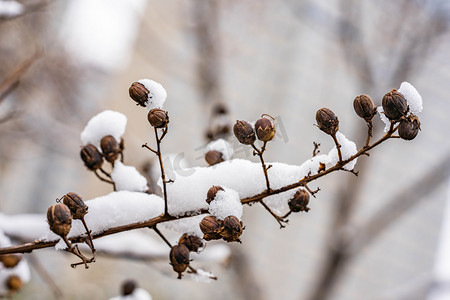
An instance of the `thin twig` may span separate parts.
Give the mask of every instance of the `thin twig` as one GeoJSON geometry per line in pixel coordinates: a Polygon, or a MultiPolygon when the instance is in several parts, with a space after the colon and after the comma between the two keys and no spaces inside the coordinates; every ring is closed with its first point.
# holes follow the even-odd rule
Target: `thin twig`
{"type": "Polygon", "coordinates": [[[337,149],[339,161],[338,163],[342,164],[342,159],[341,146],[338,141],[335,133],[334,135],[333,133],[332,137],[337,149]]]}
{"type": "Polygon", "coordinates": [[[366,140],[365,147],[368,147],[370,143],[370,140],[373,134],[373,127],[372,120],[369,120],[368,122],[367,120],[368,132],[366,140]]]}
{"type": "Polygon", "coordinates": [[[115,182],[111,180],[106,179],[100,176],[101,175],[97,173],[97,170],[95,170],[94,173],[101,181],[108,183],[112,185],[113,185],[113,190],[116,191],[116,189],[115,182]]]}

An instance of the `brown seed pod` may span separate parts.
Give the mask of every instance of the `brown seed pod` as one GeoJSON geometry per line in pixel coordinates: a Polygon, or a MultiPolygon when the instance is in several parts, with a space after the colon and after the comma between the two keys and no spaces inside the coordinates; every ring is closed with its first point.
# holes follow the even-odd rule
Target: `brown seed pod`
{"type": "Polygon", "coordinates": [[[166,128],[169,122],[169,117],[167,111],[166,111],[156,108],[149,110],[148,116],[148,120],[151,126],[155,127],[156,128],[166,128]]]}
{"type": "Polygon", "coordinates": [[[63,203],[69,208],[72,215],[73,219],[82,219],[84,216],[88,211],[88,207],[83,201],[81,196],[73,192],[70,192],[63,196],[63,203]]]}
{"type": "Polygon", "coordinates": [[[384,95],[382,102],[382,106],[385,114],[388,119],[392,121],[398,121],[401,117],[405,115],[407,111],[407,102],[403,95],[394,89],[390,92],[384,95]]]}
{"type": "Polygon", "coordinates": [[[299,189],[288,202],[289,207],[292,212],[296,212],[305,211],[307,212],[311,209],[307,207],[310,197],[309,193],[305,190],[303,189],[299,189]]]}
{"type": "Polygon", "coordinates": [[[185,233],[185,234],[182,235],[179,240],[179,244],[183,244],[192,252],[197,252],[204,247],[205,244],[203,240],[197,236],[193,235],[190,235],[185,233]]]}
{"type": "Polygon", "coordinates": [[[243,224],[239,219],[234,216],[228,216],[223,220],[223,224],[221,229],[220,234],[223,239],[228,242],[241,242],[239,238],[241,235],[243,231],[243,224]]]}
{"type": "Polygon", "coordinates": [[[52,206],[48,208],[47,214],[47,218],[49,225],[50,229],[56,234],[62,236],[66,236],[69,232],[71,228],[72,221],[72,217],[70,209],[66,205],[62,203],[57,204],[52,206]]]}
{"type": "Polygon", "coordinates": [[[136,282],[133,280],[127,280],[123,282],[122,287],[122,296],[132,295],[137,286],[136,282]]]}
{"type": "Polygon", "coordinates": [[[100,143],[101,149],[105,158],[108,162],[113,163],[118,158],[121,151],[121,149],[120,145],[113,136],[109,135],[102,138],[100,143]]]}
{"type": "Polygon", "coordinates": [[[16,254],[7,254],[3,255],[0,255],[0,261],[6,269],[7,268],[13,268],[21,261],[22,257],[22,255],[16,254]]]}
{"type": "Polygon", "coordinates": [[[208,190],[207,195],[206,203],[210,204],[212,200],[213,201],[216,196],[218,191],[224,191],[224,189],[220,186],[213,186],[208,190]]]}
{"type": "Polygon", "coordinates": [[[420,129],[420,124],[419,120],[416,116],[412,115],[410,116],[405,118],[400,121],[398,129],[398,133],[401,138],[405,140],[410,140],[414,139],[417,135],[420,129]]]}
{"type": "Polygon", "coordinates": [[[322,108],[317,111],[316,115],[316,119],[319,129],[326,133],[330,135],[335,135],[336,133],[339,129],[339,122],[338,118],[330,109],[326,108],[322,108]]]}
{"type": "Polygon", "coordinates": [[[215,150],[210,150],[205,154],[205,158],[206,162],[211,166],[220,163],[224,161],[223,156],[224,155],[220,152],[215,150]]]}
{"type": "Polygon", "coordinates": [[[275,129],[274,122],[270,119],[264,116],[262,117],[256,121],[255,126],[256,134],[259,140],[266,142],[270,141],[274,138],[275,134],[275,129]]]}
{"type": "Polygon", "coordinates": [[[220,239],[221,237],[219,233],[220,230],[222,226],[222,221],[216,219],[216,217],[212,216],[205,216],[202,220],[199,225],[201,230],[204,234],[204,237],[203,237],[206,241],[220,239]]]}
{"type": "Polygon", "coordinates": [[[103,159],[102,155],[94,145],[90,144],[89,144],[81,148],[80,154],[81,158],[88,169],[94,171],[100,168],[102,168],[101,167],[103,163],[103,159]]]}
{"type": "Polygon", "coordinates": [[[12,275],[7,279],[6,284],[7,288],[13,293],[18,291],[23,285],[23,283],[20,277],[16,275],[12,275]]]}
{"type": "Polygon", "coordinates": [[[234,126],[233,129],[234,134],[240,143],[248,145],[250,145],[254,143],[256,139],[256,136],[254,130],[252,126],[249,122],[241,120],[238,120],[234,126]]]}
{"type": "Polygon", "coordinates": [[[134,82],[129,89],[129,94],[132,99],[137,103],[137,105],[145,107],[148,100],[148,96],[149,92],[145,87],[144,85],[138,82],[134,82]]]}
{"type": "Polygon", "coordinates": [[[375,116],[376,112],[376,107],[373,102],[369,95],[360,95],[355,98],[353,104],[354,109],[357,115],[367,121],[367,122],[371,120],[375,116]]]}
{"type": "Polygon", "coordinates": [[[182,244],[180,244],[172,247],[169,255],[170,260],[170,264],[172,265],[174,271],[178,273],[178,279],[181,279],[183,273],[189,265],[190,260],[189,259],[189,250],[186,245],[182,244]]]}

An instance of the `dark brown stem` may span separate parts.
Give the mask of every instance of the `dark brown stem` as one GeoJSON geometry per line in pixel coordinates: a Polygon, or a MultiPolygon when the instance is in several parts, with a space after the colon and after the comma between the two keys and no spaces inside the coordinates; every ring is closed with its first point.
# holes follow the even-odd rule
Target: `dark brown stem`
{"type": "Polygon", "coordinates": [[[370,143],[370,140],[373,134],[373,127],[372,120],[369,120],[368,122],[367,120],[368,132],[366,140],[365,147],[368,147],[370,143]]]}
{"type": "Polygon", "coordinates": [[[172,247],[172,245],[171,244],[165,236],[161,233],[157,227],[157,225],[156,225],[152,227],[151,227],[163,240],[171,249],[172,247]]]}
{"type": "Polygon", "coordinates": [[[116,191],[116,187],[114,181],[106,179],[100,176],[101,175],[97,173],[97,170],[95,170],[94,173],[101,181],[108,183],[112,185],[113,185],[113,190],[116,191]]]}
{"type": "Polygon", "coordinates": [[[167,133],[168,130],[167,127],[164,128],[161,137],[158,136],[158,132],[156,126],[154,129],[157,143],[157,149],[156,154],[158,157],[159,162],[160,166],[161,175],[163,187],[164,207],[164,214],[165,216],[169,216],[168,209],[167,190],[166,183],[167,185],[165,174],[161,151],[161,142],[167,133]]]}
{"type": "Polygon", "coordinates": [[[320,148],[320,143],[313,142],[314,147],[313,151],[313,155],[311,156],[315,157],[319,152],[320,154],[319,146],[320,148]]]}
{"type": "Polygon", "coordinates": [[[83,216],[81,219],[81,221],[85,229],[88,236],[88,238],[89,242],[87,243],[91,250],[93,255],[93,261],[95,261],[96,255],[96,250],[94,246],[93,240],[91,235],[91,231],[89,230],[84,218],[83,216]]]}
{"type": "Polygon", "coordinates": [[[334,135],[333,133],[332,137],[337,149],[339,161],[337,162],[340,164],[342,164],[343,161],[342,160],[341,146],[338,141],[335,133],[334,135]]]}

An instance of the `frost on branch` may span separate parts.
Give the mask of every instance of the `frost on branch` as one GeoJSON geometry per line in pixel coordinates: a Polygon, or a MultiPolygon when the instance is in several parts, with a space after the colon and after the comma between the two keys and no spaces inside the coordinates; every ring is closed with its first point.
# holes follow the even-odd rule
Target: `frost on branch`
{"type": "MultiPolygon", "coordinates": [[[[71,265],[73,266],[95,262],[96,250],[119,255],[127,252],[137,256],[154,254],[162,249],[140,236],[123,232],[134,229],[149,229],[167,245],[166,255],[180,280],[186,271],[194,275],[194,280],[217,279],[211,273],[192,267],[191,256],[197,258],[207,240],[223,240],[229,242],[240,242],[244,229],[243,204],[258,204],[271,214],[281,227],[285,227],[291,213],[304,213],[310,211],[309,202],[319,192],[308,187],[311,182],[336,171],[345,170],[357,175],[354,169],[358,158],[388,139],[399,137],[406,140],[413,140],[421,127],[416,114],[422,110],[422,101],[420,96],[410,84],[403,83],[399,91],[393,90],[385,95],[378,110],[387,125],[386,134],[373,142],[372,119],[378,109],[368,95],[361,95],[355,98],[353,106],[357,115],[365,121],[368,130],[365,144],[359,148],[339,130],[340,119],[328,108],[320,108],[316,114],[317,127],[333,139],[335,145],[327,154],[317,155],[318,143],[314,146],[313,157],[298,165],[289,165],[278,162],[265,162],[264,155],[276,133],[276,124],[270,115],[264,114],[255,122],[240,120],[233,126],[233,132],[237,140],[251,150],[259,162],[231,158],[233,152],[229,143],[222,139],[213,140],[206,148],[205,158],[210,166],[184,169],[186,176],[174,176],[173,167],[164,164],[163,139],[168,133],[169,113],[161,109],[167,95],[163,87],[151,80],[141,80],[132,84],[129,90],[132,99],[149,110],[147,119],[154,130],[154,140],[142,146],[156,156],[159,166],[161,197],[151,193],[144,178],[134,167],[125,165],[123,138],[127,118],[118,112],[106,111],[95,116],[89,121],[81,136],[83,145],[81,157],[86,167],[101,180],[112,185],[116,192],[84,202],[76,193],[69,193],[64,196],[62,202],[50,207],[47,216],[51,231],[43,219],[32,226],[40,237],[37,242],[0,249],[1,254],[25,252],[40,248],[54,246],[72,253],[83,261],[71,265]],[[178,231],[181,236],[178,241],[168,240],[160,229],[178,231]],[[92,258],[85,257],[77,247],[86,244],[82,250],[91,249],[92,258]],[[92,239],[103,238],[95,247],[92,239]],[[145,248],[155,248],[147,251],[141,251],[145,248]],[[110,172],[103,168],[106,164],[110,172]],[[134,246],[137,250],[129,251],[134,246]]],[[[0,226],[13,236],[15,228],[27,229],[8,226],[8,217],[0,215],[0,226]]],[[[208,137],[221,136],[212,132],[208,137]]],[[[24,222],[31,226],[29,220],[24,222]]]]}

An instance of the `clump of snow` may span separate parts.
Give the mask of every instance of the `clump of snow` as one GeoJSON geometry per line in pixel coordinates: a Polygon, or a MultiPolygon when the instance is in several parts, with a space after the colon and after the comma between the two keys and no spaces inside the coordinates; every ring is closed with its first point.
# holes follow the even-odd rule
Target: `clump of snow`
{"type": "MultiPolygon", "coordinates": [[[[340,151],[341,149],[342,159],[346,160],[352,156],[357,153],[357,148],[355,143],[349,140],[345,137],[345,135],[340,132],[336,132],[336,137],[338,141],[341,146],[340,151]]],[[[330,154],[328,154],[331,164],[331,165],[335,165],[339,160],[338,153],[336,146],[328,153],[330,154]]],[[[354,167],[358,159],[354,159],[354,160],[343,167],[344,169],[349,170],[353,170],[354,167]]]]}
{"type": "MultiPolygon", "coordinates": [[[[164,209],[164,203],[162,198],[156,195],[152,194],[141,193],[125,191],[119,191],[110,193],[110,194],[92,199],[85,202],[89,208],[89,212],[85,215],[85,220],[93,235],[98,234],[112,228],[128,224],[145,222],[162,214],[164,209]]],[[[69,238],[84,235],[85,230],[80,220],[73,220],[71,230],[68,236],[69,238]]],[[[61,238],[55,234],[47,227],[40,237],[39,241],[55,241],[61,238]]]]}
{"type": "Polygon", "coordinates": [[[20,3],[16,1],[12,0],[3,0],[5,1],[0,1],[0,17],[12,18],[21,15],[24,11],[24,6],[20,3]]]}
{"type": "Polygon", "coordinates": [[[382,106],[378,106],[377,109],[378,114],[381,120],[385,125],[384,132],[388,132],[390,128],[391,124],[390,120],[388,119],[384,113],[383,107],[382,106]]]}
{"type": "Polygon", "coordinates": [[[106,136],[111,135],[115,138],[117,142],[120,142],[122,135],[124,134],[127,122],[127,118],[124,114],[117,112],[109,110],[105,110],[91,118],[84,129],[81,134],[81,141],[83,145],[89,144],[93,144],[95,146],[101,151],[100,144],[101,139],[106,136]]]}
{"type": "Polygon", "coordinates": [[[115,184],[117,191],[123,191],[144,192],[148,189],[147,185],[147,181],[145,177],[140,174],[135,167],[131,166],[127,166],[119,161],[115,161],[114,168],[111,177],[115,184]]]}
{"type": "Polygon", "coordinates": [[[403,82],[398,90],[405,98],[409,107],[409,111],[413,114],[416,115],[422,111],[423,109],[422,97],[421,96],[415,88],[414,86],[407,82],[403,82]]]}
{"type": "Polygon", "coordinates": [[[205,153],[209,151],[214,150],[219,152],[222,153],[222,157],[226,162],[226,160],[230,160],[233,154],[233,149],[229,142],[225,140],[220,138],[211,142],[206,146],[206,149],[205,153]]]}
{"type": "Polygon", "coordinates": [[[212,278],[216,276],[212,273],[205,271],[201,269],[197,269],[197,272],[195,273],[191,273],[190,276],[191,279],[197,282],[201,282],[208,283],[212,282],[214,280],[212,278]]]}
{"type": "Polygon", "coordinates": [[[108,299],[110,300],[152,300],[152,296],[145,290],[141,288],[136,288],[133,292],[132,294],[124,296],[119,296],[108,299]]]}
{"type": "Polygon", "coordinates": [[[142,79],[138,81],[138,82],[142,84],[149,92],[148,96],[148,100],[146,103],[146,107],[150,110],[156,108],[157,108],[161,109],[167,97],[167,93],[163,86],[157,82],[154,81],[149,79],[142,79]]]}
{"type": "Polygon", "coordinates": [[[226,187],[221,187],[224,189],[223,191],[219,190],[216,195],[214,199],[209,206],[209,213],[217,218],[222,220],[229,216],[234,216],[241,220],[243,209],[242,205],[240,201],[239,194],[235,191],[231,189],[226,187]]]}
{"type": "Polygon", "coordinates": [[[178,232],[182,234],[186,233],[200,237],[203,237],[203,233],[200,229],[199,225],[202,220],[205,216],[206,215],[197,215],[199,216],[195,216],[163,223],[161,224],[163,228],[164,228],[178,232]]]}
{"type": "MultiPolygon", "coordinates": [[[[200,253],[191,252],[192,258],[196,261],[208,261],[226,263],[229,259],[231,256],[231,251],[230,247],[226,244],[222,243],[219,243],[215,244],[208,244],[208,246],[200,253]]],[[[167,257],[167,252],[166,255],[167,257]]]]}
{"type": "MultiPolygon", "coordinates": [[[[21,279],[23,283],[29,282],[30,278],[30,269],[26,260],[22,257],[20,261],[15,267],[11,268],[5,268],[1,262],[0,265],[0,296],[4,296],[8,294],[7,284],[7,280],[13,275],[17,276],[21,279]]],[[[0,248],[12,246],[10,239],[4,233],[2,229],[0,229],[0,248]]]]}

